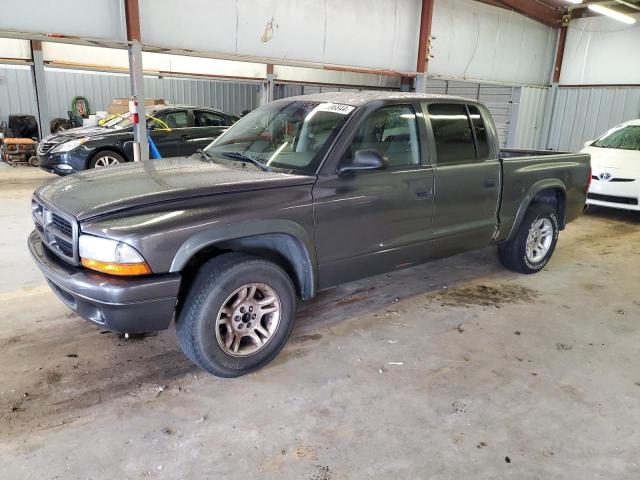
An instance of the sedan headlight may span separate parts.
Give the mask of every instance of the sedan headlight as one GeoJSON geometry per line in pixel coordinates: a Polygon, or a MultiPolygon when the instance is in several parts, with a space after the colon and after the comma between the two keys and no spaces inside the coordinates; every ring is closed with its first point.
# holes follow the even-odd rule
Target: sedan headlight
{"type": "Polygon", "coordinates": [[[87,137],[77,139],[73,140],[61,144],[55,147],[52,151],[54,153],[60,153],[67,152],[74,149],[78,147],[90,139],[87,137]]]}
{"type": "Polygon", "coordinates": [[[124,276],[143,275],[151,273],[151,270],[141,254],[128,244],[115,240],[89,235],[81,235],[79,238],[79,255],[83,266],[90,269],[105,273],[124,276]]]}

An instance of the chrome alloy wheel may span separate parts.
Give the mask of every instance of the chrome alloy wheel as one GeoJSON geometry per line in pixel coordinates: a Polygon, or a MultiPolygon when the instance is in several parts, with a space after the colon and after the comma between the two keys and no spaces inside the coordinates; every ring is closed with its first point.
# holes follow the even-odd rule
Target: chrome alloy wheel
{"type": "Polygon", "coordinates": [[[215,326],[217,343],[227,354],[238,357],[245,357],[256,353],[265,347],[273,337],[280,323],[281,303],[277,293],[270,287],[263,283],[250,283],[239,288],[229,295],[218,312],[215,326]]]}
{"type": "Polygon", "coordinates": [[[97,159],[95,163],[95,168],[97,168],[116,165],[120,163],[118,159],[114,157],[106,155],[97,159]]]}
{"type": "Polygon", "coordinates": [[[537,263],[543,259],[549,250],[552,243],[554,231],[553,230],[553,226],[550,219],[544,218],[540,218],[530,227],[526,243],[526,255],[528,260],[533,263],[537,263]]]}

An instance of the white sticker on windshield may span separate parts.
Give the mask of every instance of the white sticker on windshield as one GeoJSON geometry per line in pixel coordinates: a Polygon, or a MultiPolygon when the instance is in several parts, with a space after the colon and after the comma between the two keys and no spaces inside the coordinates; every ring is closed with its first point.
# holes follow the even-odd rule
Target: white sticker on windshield
{"type": "Polygon", "coordinates": [[[330,112],[347,115],[353,111],[355,107],[349,105],[330,103],[323,103],[319,105],[313,110],[318,111],[330,112]]]}

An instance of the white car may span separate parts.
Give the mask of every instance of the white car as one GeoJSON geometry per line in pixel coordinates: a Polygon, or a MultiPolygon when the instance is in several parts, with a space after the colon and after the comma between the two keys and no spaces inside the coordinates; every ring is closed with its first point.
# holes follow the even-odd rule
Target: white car
{"type": "Polygon", "coordinates": [[[582,152],[591,154],[592,181],[587,198],[587,205],[595,205],[628,210],[640,210],[640,119],[626,122],[609,130],[595,141],[587,142],[582,152]]]}

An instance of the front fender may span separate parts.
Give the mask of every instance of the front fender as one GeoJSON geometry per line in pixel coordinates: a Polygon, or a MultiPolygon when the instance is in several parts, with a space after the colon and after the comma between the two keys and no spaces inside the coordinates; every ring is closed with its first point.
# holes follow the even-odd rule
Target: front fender
{"type": "Polygon", "coordinates": [[[288,260],[303,298],[312,298],[315,294],[317,283],[317,269],[315,249],[314,245],[306,230],[296,222],[285,220],[264,220],[230,226],[216,227],[201,231],[186,240],[178,249],[171,264],[170,272],[181,272],[190,260],[201,251],[209,247],[218,246],[223,249],[240,249],[255,252],[266,250],[277,253],[288,260]]]}
{"type": "Polygon", "coordinates": [[[186,240],[178,249],[170,267],[170,272],[180,272],[189,260],[199,251],[207,247],[226,241],[269,234],[283,234],[292,236],[303,245],[315,269],[315,252],[313,244],[304,228],[294,222],[286,220],[264,220],[229,226],[215,227],[199,232],[186,240]]]}

